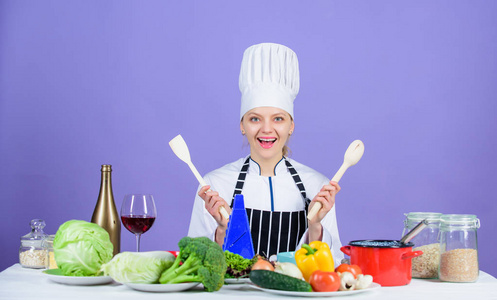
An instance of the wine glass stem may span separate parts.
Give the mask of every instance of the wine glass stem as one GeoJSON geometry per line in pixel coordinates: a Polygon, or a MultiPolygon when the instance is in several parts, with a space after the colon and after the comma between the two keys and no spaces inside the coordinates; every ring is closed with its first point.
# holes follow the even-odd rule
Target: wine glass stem
{"type": "Polygon", "coordinates": [[[140,240],[141,234],[137,234],[135,235],[136,237],[136,244],[137,252],[140,252],[140,240]]]}

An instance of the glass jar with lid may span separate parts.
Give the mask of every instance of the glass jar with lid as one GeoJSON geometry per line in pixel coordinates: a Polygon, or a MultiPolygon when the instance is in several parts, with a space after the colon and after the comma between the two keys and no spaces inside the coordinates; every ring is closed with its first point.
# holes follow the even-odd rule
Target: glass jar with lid
{"type": "Polygon", "coordinates": [[[46,268],[49,269],[56,269],[57,267],[54,256],[53,241],[54,241],[55,235],[48,235],[44,240],[42,244],[44,249],[46,249],[47,254],[46,263],[46,268]]]}
{"type": "Polygon", "coordinates": [[[44,233],[43,229],[46,225],[44,220],[40,219],[34,219],[30,222],[31,228],[31,232],[21,237],[21,245],[19,249],[19,261],[22,266],[28,268],[36,268],[34,269],[46,268],[47,251],[43,244],[43,242],[47,235],[44,233]]]}
{"type": "Polygon", "coordinates": [[[477,230],[480,226],[479,220],[476,215],[456,214],[441,215],[440,232],[440,249],[441,253],[440,258],[439,279],[443,281],[456,282],[473,282],[478,279],[479,271],[477,237],[477,230]]]}
{"type": "Polygon", "coordinates": [[[438,274],[440,254],[440,245],[438,240],[439,236],[439,228],[441,213],[427,212],[410,212],[405,215],[403,236],[407,233],[423,220],[427,220],[427,226],[410,241],[415,244],[413,251],[423,251],[422,255],[412,259],[412,277],[417,278],[437,278],[438,274]]]}

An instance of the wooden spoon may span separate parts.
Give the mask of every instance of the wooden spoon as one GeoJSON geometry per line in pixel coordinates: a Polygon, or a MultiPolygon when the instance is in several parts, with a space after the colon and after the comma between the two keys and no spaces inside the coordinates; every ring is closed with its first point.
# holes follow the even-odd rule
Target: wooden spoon
{"type": "MultiPolygon", "coordinates": [[[[193,164],[191,160],[190,153],[187,145],[181,135],[177,135],[176,137],[169,141],[169,145],[178,158],[180,158],[183,162],[187,163],[193,173],[197,179],[201,186],[207,185],[193,164]]],[[[221,214],[225,219],[229,219],[229,215],[225,208],[221,206],[219,210],[221,214]]]]}
{"type": "MultiPolygon", "coordinates": [[[[364,146],[363,142],[359,140],[355,140],[350,144],[345,153],[344,158],[344,162],[331,180],[332,181],[338,182],[344,174],[347,169],[352,166],[356,164],[361,158],[364,152],[364,146]]],[[[316,202],[312,208],[307,217],[310,221],[321,208],[322,206],[320,202],[316,202]]]]}

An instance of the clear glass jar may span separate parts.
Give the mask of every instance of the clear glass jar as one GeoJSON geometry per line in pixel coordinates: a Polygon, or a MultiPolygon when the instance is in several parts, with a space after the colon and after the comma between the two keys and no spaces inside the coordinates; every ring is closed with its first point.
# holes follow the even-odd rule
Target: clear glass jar
{"type": "Polygon", "coordinates": [[[402,235],[406,234],[422,221],[426,219],[428,223],[426,227],[414,237],[411,241],[414,245],[413,251],[423,251],[422,255],[412,259],[412,277],[417,278],[437,278],[438,274],[440,255],[440,245],[438,240],[439,236],[439,228],[441,213],[427,212],[412,212],[405,214],[406,218],[404,221],[404,230],[402,235]]]}
{"type": "Polygon", "coordinates": [[[56,269],[57,267],[54,256],[53,241],[55,237],[55,235],[48,235],[44,240],[42,244],[44,249],[45,248],[47,252],[46,263],[46,268],[49,269],[56,269]]]}
{"type": "Polygon", "coordinates": [[[481,226],[478,218],[474,215],[451,214],[441,216],[440,231],[440,256],[439,279],[443,281],[456,282],[473,282],[478,279],[479,269],[478,257],[477,236],[477,229],[481,226]]]}
{"type": "Polygon", "coordinates": [[[47,260],[47,251],[43,244],[43,242],[47,235],[44,233],[43,229],[46,225],[44,220],[38,219],[34,219],[30,222],[31,228],[31,232],[21,237],[21,245],[19,249],[19,261],[22,267],[31,268],[37,269],[46,268],[47,260]]]}

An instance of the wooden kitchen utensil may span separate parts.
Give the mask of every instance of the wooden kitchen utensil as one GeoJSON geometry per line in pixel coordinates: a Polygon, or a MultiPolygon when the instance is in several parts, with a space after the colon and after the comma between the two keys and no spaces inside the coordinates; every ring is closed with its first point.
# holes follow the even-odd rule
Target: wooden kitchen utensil
{"type": "MultiPolygon", "coordinates": [[[[364,152],[364,146],[363,142],[359,140],[355,140],[350,144],[345,153],[344,158],[344,162],[331,180],[337,182],[341,179],[347,169],[352,166],[356,164],[361,158],[364,152]]],[[[317,202],[312,208],[307,217],[310,221],[322,207],[321,203],[317,202]]]]}
{"type": "MultiPolygon", "coordinates": [[[[181,135],[178,135],[169,141],[169,145],[178,158],[179,158],[188,165],[200,184],[203,186],[207,185],[193,164],[191,160],[190,153],[187,145],[181,135]]],[[[229,219],[229,215],[225,208],[221,206],[220,211],[221,215],[226,219],[229,219]]]]}

